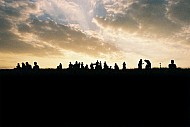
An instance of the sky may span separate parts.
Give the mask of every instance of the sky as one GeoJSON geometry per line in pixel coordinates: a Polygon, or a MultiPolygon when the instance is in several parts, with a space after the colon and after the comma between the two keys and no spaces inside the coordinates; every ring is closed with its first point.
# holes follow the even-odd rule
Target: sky
{"type": "Polygon", "coordinates": [[[190,68],[190,0],[0,0],[0,68],[12,68],[16,67],[17,63],[28,62],[33,66],[33,62],[36,61],[41,68],[56,68],[61,62],[64,68],[68,67],[69,62],[75,63],[75,61],[82,62],[85,64],[95,63],[98,59],[102,63],[106,61],[108,65],[113,67],[116,62],[121,69],[123,61],[127,63],[127,68],[137,68],[137,66],[139,59],[147,59],[151,61],[153,67],[159,67],[161,62],[161,67],[167,67],[171,60],[175,60],[177,67],[186,68],[190,68]]]}

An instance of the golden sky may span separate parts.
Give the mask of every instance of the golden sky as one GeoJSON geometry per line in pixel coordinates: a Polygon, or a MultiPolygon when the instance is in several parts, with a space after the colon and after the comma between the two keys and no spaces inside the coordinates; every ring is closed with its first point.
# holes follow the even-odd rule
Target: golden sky
{"type": "Polygon", "coordinates": [[[118,63],[121,68],[123,62],[127,62],[127,68],[136,68],[138,63],[139,59],[149,59],[151,62],[153,67],[159,67],[161,62],[162,67],[167,67],[171,59],[174,59],[178,67],[186,68],[190,68],[190,1],[188,0],[15,0],[0,0],[0,68],[14,68],[17,63],[28,62],[32,65],[35,60],[41,68],[54,68],[61,63],[63,64],[63,68],[67,68],[70,61],[73,63],[76,61],[82,62],[89,65],[92,61],[94,63],[98,60],[103,62],[106,61],[109,66],[114,66],[114,63],[118,63]]]}

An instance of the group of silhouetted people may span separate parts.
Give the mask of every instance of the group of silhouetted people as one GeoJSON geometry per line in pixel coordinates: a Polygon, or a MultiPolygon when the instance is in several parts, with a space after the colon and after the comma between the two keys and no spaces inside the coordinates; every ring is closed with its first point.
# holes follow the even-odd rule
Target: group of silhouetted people
{"type": "MultiPolygon", "coordinates": [[[[151,69],[151,64],[150,60],[145,59],[144,62],[145,60],[146,64],[145,69],[151,69]]],[[[138,69],[142,69],[143,62],[142,59],[140,59],[138,65],[138,69]]]]}
{"type": "MultiPolygon", "coordinates": [[[[102,62],[97,60],[95,63],[91,63],[89,68],[88,64],[84,65],[84,64],[85,63],[81,62],[76,61],[73,65],[70,61],[69,64],[69,65],[68,69],[72,70],[76,70],[80,69],[80,70],[84,69],[85,70],[89,69],[94,70],[108,70],[112,69],[116,70],[120,70],[118,65],[116,64],[118,63],[115,63],[113,69],[112,66],[108,66],[106,62],[106,60],[102,65],[102,62]]],[[[29,62],[24,63],[23,61],[21,65],[19,64],[21,63],[17,63],[17,65],[15,69],[20,70],[39,70],[39,65],[35,61],[33,67],[29,63],[29,62]]],[[[177,68],[176,63],[175,65],[174,60],[171,60],[171,62],[168,66],[169,69],[172,70],[177,68]]],[[[145,59],[144,62],[146,63],[145,68],[146,69],[151,69],[151,64],[150,60],[145,59]]],[[[140,59],[138,63],[138,69],[143,69],[142,65],[144,64],[142,59],[140,59]]],[[[126,64],[126,62],[123,62],[122,66],[122,70],[126,70],[127,69],[126,64]]],[[[63,68],[61,62],[57,67],[58,71],[59,70],[63,68]]]]}
{"type": "MultiPolygon", "coordinates": [[[[92,69],[99,70],[110,70],[108,69],[120,70],[118,65],[117,64],[117,63],[114,64],[114,68],[111,67],[113,66],[108,66],[106,62],[106,60],[103,64],[102,66],[102,62],[97,60],[95,63],[91,63],[90,65],[90,69],[87,64],[84,66],[83,62],[80,62],[76,61],[73,65],[70,61],[69,66],[68,68],[71,69],[75,69],[73,70],[80,69],[89,69],[94,70],[92,69]]],[[[145,59],[144,62],[146,63],[145,68],[146,69],[150,69],[152,68],[150,60],[145,59]]],[[[177,67],[175,63],[174,65],[174,60],[171,60],[171,63],[168,65],[169,69],[176,69],[177,67]]],[[[142,59],[140,59],[138,63],[138,69],[143,69],[143,66],[142,68],[143,64],[144,64],[142,59]]],[[[127,69],[126,64],[126,62],[123,62],[122,66],[122,70],[126,70],[127,69]]]]}
{"type": "Polygon", "coordinates": [[[36,61],[35,63],[34,61],[34,66],[32,67],[33,66],[29,64],[29,62],[24,63],[23,61],[20,66],[20,63],[17,63],[17,65],[15,69],[20,70],[26,71],[35,70],[39,70],[39,66],[36,61]]]}
{"type": "MultiPolygon", "coordinates": [[[[97,60],[95,63],[91,63],[89,67],[87,63],[85,66],[83,62],[80,62],[76,61],[73,65],[70,61],[69,64],[69,65],[68,69],[72,70],[76,70],[80,69],[80,70],[84,69],[87,70],[85,69],[98,70],[108,70],[112,69],[119,70],[119,67],[116,62],[114,65],[114,68],[111,67],[113,66],[108,66],[108,63],[107,65],[106,60],[102,65],[102,62],[97,60]]],[[[122,70],[125,70],[126,68],[126,64],[124,61],[123,64],[122,70]]]]}
{"type": "MultiPolygon", "coordinates": [[[[171,62],[168,66],[169,69],[172,70],[177,68],[176,63],[175,65],[174,60],[171,60],[171,62]]],[[[145,59],[144,62],[145,60],[146,64],[145,69],[151,69],[151,64],[150,60],[145,59]]],[[[141,58],[138,63],[138,69],[142,69],[142,65],[144,64],[141,58]]],[[[161,64],[161,63],[160,62],[160,64],[161,64]]],[[[160,67],[161,69],[161,66],[160,67]]]]}

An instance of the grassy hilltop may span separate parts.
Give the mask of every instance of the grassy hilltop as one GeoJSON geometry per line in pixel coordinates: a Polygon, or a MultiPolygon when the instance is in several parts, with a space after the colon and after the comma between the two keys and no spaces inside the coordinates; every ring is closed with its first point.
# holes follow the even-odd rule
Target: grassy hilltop
{"type": "Polygon", "coordinates": [[[48,125],[53,126],[124,126],[128,127],[133,126],[177,126],[181,127],[189,125],[189,104],[190,96],[189,92],[190,70],[188,69],[178,69],[174,70],[162,69],[154,69],[146,70],[130,69],[115,71],[117,70],[73,70],[63,69],[59,70],[55,69],[42,69],[35,71],[19,71],[14,69],[6,70],[0,70],[1,97],[2,107],[1,114],[3,126],[22,126],[29,125],[44,126],[48,125]]]}

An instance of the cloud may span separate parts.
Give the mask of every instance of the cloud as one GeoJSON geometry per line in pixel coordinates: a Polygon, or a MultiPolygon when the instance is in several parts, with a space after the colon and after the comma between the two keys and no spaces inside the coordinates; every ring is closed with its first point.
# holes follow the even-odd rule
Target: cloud
{"type": "Polygon", "coordinates": [[[21,21],[25,21],[27,24],[27,19],[26,15],[22,15],[25,13],[31,9],[31,8],[34,9],[35,7],[30,3],[26,3],[30,1],[17,1],[17,2],[9,0],[9,1],[0,2],[2,3],[0,6],[0,30],[0,52],[4,52],[21,53],[31,54],[38,55],[44,55],[48,53],[46,52],[50,52],[54,54],[55,54],[56,51],[57,55],[59,52],[52,48],[47,46],[43,47],[35,47],[31,44],[24,41],[23,41],[21,36],[18,36],[18,33],[15,33],[15,28],[16,30],[18,25],[18,31],[26,32],[26,28],[29,32],[29,29],[26,24],[21,21]]]}
{"type": "Polygon", "coordinates": [[[39,1],[38,4],[40,7],[44,12],[44,14],[48,14],[53,20],[59,24],[65,24],[63,25],[74,24],[78,24],[81,30],[82,29],[86,30],[87,29],[91,29],[96,26],[93,25],[91,21],[92,21],[94,15],[100,13],[98,13],[99,11],[94,14],[93,7],[94,6],[96,6],[94,0],[87,1],[85,0],[79,0],[81,1],[76,0],[72,0],[68,1],[64,0],[63,1],[57,0],[42,0],[44,1],[39,1]]]}
{"type": "MultiPolygon", "coordinates": [[[[9,0],[11,1],[3,1],[0,10],[1,29],[0,40],[0,46],[1,44],[0,52],[28,53],[35,55],[41,55],[54,54],[61,55],[61,50],[68,50],[80,53],[88,54],[92,56],[98,56],[101,54],[107,54],[118,51],[116,47],[110,44],[104,42],[100,39],[89,35],[83,31],[86,25],[90,24],[90,19],[83,20],[83,18],[89,17],[84,15],[86,14],[81,15],[80,13],[85,10],[81,10],[79,5],[73,2],[62,1],[60,5],[57,2],[59,1],[33,1],[29,0],[25,1],[21,0],[17,1],[9,0]],[[77,24],[79,24],[83,29],[76,28],[77,24]],[[69,5],[67,9],[64,8],[63,4],[69,5]],[[68,12],[68,8],[74,11],[72,13],[68,12]],[[69,20],[69,24],[65,22],[69,20]]],[[[93,22],[90,26],[94,26],[93,22]]]]}
{"type": "Polygon", "coordinates": [[[190,17],[189,14],[190,2],[187,0],[129,0],[127,1],[123,0],[119,1],[115,0],[105,0],[104,2],[104,6],[106,9],[107,13],[105,17],[96,17],[97,22],[95,23],[99,23],[96,25],[99,25],[103,27],[110,27],[113,29],[121,29],[127,31],[125,32],[130,32],[135,33],[140,35],[138,36],[146,36],[151,37],[150,36],[158,38],[162,38],[162,37],[166,38],[171,37],[177,33],[181,31],[182,28],[189,25],[189,21],[190,17]]]}
{"type": "Polygon", "coordinates": [[[93,56],[97,56],[102,53],[104,54],[106,53],[110,53],[118,50],[113,46],[109,44],[105,43],[101,40],[97,38],[87,35],[81,31],[72,28],[64,25],[57,24],[52,21],[42,21],[36,20],[30,23],[31,27],[30,30],[36,35],[38,35],[38,39],[42,40],[50,44],[54,45],[58,47],[66,50],[70,50],[76,52],[88,54],[93,56]]]}
{"type": "Polygon", "coordinates": [[[172,0],[174,1],[169,0],[169,7],[168,14],[173,21],[174,19],[174,21],[183,25],[183,24],[187,25],[185,24],[189,24],[190,18],[189,11],[190,13],[190,1],[188,0],[172,0]]]}

